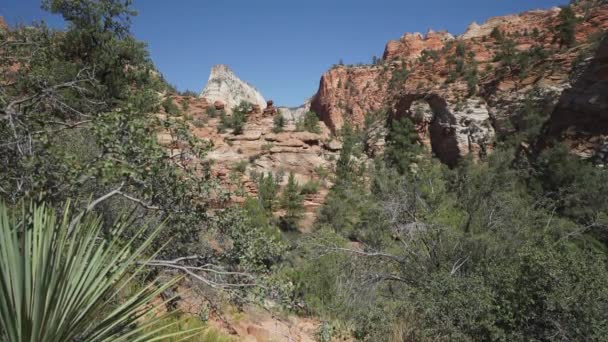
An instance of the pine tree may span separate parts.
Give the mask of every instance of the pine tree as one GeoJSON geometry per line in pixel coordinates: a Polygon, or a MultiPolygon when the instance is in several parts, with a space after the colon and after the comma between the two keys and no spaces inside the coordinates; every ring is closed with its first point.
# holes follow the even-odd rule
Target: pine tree
{"type": "Polygon", "coordinates": [[[285,210],[285,214],[283,220],[287,228],[293,229],[301,217],[304,208],[303,207],[302,202],[303,198],[300,192],[300,188],[296,180],[293,172],[290,172],[287,185],[283,191],[280,201],[281,208],[285,210]]]}
{"type": "Polygon", "coordinates": [[[277,190],[277,186],[272,173],[268,173],[266,177],[263,173],[258,182],[258,198],[263,208],[269,212],[272,212],[274,205],[276,197],[277,190]]]}
{"type": "Polygon", "coordinates": [[[391,120],[389,124],[389,131],[386,140],[385,158],[388,165],[398,168],[397,169],[401,174],[405,173],[409,170],[409,166],[413,163],[415,158],[421,151],[421,147],[419,144],[419,138],[417,134],[413,123],[409,117],[403,117],[405,118],[391,120]]]}
{"type": "Polygon", "coordinates": [[[578,21],[576,15],[571,6],[564,6],[559,14],[559,18],[560,22],[556,27],[557,32],[557,36],[561,44],[559,45],[569,47],[573,46],[576,41],[576,25],[578,21]]]}

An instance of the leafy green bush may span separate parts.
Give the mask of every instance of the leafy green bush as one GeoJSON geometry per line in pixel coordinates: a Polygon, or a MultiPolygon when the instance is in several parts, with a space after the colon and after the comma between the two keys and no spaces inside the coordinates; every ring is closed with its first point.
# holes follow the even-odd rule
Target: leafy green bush
{"type": "Polygon", "coordinates": [[[181,114],[181,112],[177,105],[176,105],[171,97],[166,97],[161,104],[165,112],[169,115],[176,116],[181,114]]]}
{"type": "Polygon", "coordinates": [[[260,202],[262,207],[269,212],[272,212],[274,208],[277,194],[278,190],[278,185],[274,178],[272,173],[264,174],[263,172],[258,178],[257,184],[258,186],[258,199],[260,202]]]}
{"type": "Polygon", "coordinates": [[[309,181],[305,183],[301,186],[300,193],[303,195],[307,195],[314,194],[318,193],[319,189],[319,185],[320,186],[318,182],[314,180],[309,180],[309,181]]]}
{"type": "Polygon", "coordinates": [[[563,6],[558,16],[559,24],[555,27],[557,38],[562,46],[571,47],[576,43],[576,27],[578,20],[574,11],[571,6],[563,6]]]}
{"type": "Polygon", "coordinates": [[[307,131],[313,133],[320,133],[321,129],[319,123],[319,119],[316,113],[312,111],[307,111],[304,115],[296,124],[296,131],[307,131]]]}
{"type": "Polygon", "coordinates": [[[277,133],[282,132],[285,124],[285,120],[282,114],[280,113],[273,118],[273,127],[272,131],[275,133],[277,133]]]}

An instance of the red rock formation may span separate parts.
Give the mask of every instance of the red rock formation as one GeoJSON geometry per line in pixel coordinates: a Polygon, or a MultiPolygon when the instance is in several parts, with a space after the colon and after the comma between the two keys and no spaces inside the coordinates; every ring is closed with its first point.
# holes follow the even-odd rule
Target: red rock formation
{"type": "Polygon", "coordinates": [[[407,33],[398,40],[389,41],[386,46],[383,55],[383,60],[391,60],[397,58],[408,60],[419,58],[423,50],[438,50],[444,47],[446,42],[455,39],[452,35],[445,31],[437,32],[430,30],[425,37],[419,33],[407,33]]]}
{"type": "Polygon", "coordinates": [[[491,150],[495,131],[507,132],[512,127],[509,123],[518,112],[524,99],[534,92],[538,99],[552,99],[554,105],[564,89],[569,87],[570,75],[577,57],[586,47],[588,38],[608,30],[608,4],[585,9],[583,4],[573,6],[581,19],[576,28],[577,45],[570,49],[561,48],[555,32],[560,9],[530,11],[517,15],[492,18],[482,25],[472,24],[462,36],[455,38],[444,32],[438,33],[431,31],[425,36],[418,34],[405,34],[399,41],[391,41],[386,46],[382,63],[378,65],[346,67],[336,66],[322,75],[318,90],[311,102],[311,107],[332,131],[339,129],[346,120],[361,126],[367,113],[382,110],[393,116],[413,115],[414,107],[425,106],[427,119],[419,122],[419,130],[425,141],[441,159],[449,163],[468,153],[484,154],[491,150]],[[515,53],[537,49],[546,53],[547,57],[531,57],[522,65],[505,66],[495,60],[504,48],[502,43],[490,36],[493,29],[498,28],[508,40],[513,42],[515,53]],[[467,74],[477,67],[478,79],[467,80],[467,74]],[[457,59],[464,62],[459,73],[457,59]],[[465,53],[459,57],[458,50],[465,53]]]}
{"type": "Polygon", "coordinates": [[[543,144],[549,144],[552,139],[564,140],[571,146],[574,151],[583,157],[596,157],[598,163],[608,163],[608,35],[603,40],[595,55],[587,60],[580,75],[570,88],[563,92],[558,103],[547,124],[547,132],[543,144]]]}
{"type": "Polygon", "coordinates": [[[273,100],[268,100],[266,106],[266,107],[263,112],[263,116],[273,116],[277,114],[278,112],[276,108],[275,109],[273,100]]]}

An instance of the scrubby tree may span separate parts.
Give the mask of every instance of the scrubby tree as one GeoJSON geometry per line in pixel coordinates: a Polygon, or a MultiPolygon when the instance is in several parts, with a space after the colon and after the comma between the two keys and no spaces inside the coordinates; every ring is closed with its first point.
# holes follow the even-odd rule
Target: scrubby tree
{"type": "Polygon", "coordinates": [[[275,206],[276,196],[277,196],[278,188],[277,184],[271,172],[267,174],[262,173],[258,179],[258,198],[263,208],[269,212],[272,212],[275,206]]]}
{"type": "Polygon", "coordinates": [[[318,116],[315,112],[311,111],[307,111],[304,115],[296,124],[296,131],[307,131],[313,133],[320,133],[321,129],[319,124],[319,120],[318,116]]]}
{"type": "Polygon", "coordinates": [[[407,172],[410,168],[411,164],[415,162],[417,155],[421,153],[422,150],[420,145],[419,138],[414,125],[411,119],[407,117],[395,119],[389,121],[388,132],[386,139],[385,158],[388,164],[394,166],[402,173],[407,172]]]}
{"type": "Polygon", "coordinates": [[[283,224],[292,231],[296,227],[297,223],[301,216],[304,209],[302,204],[303,198],[300,192],[300,188],[293,172],[290,172],[287,184],[283,190],[280,200],[280,207],[285,210],[285,214],[283,217],[283,224]]]}
{"type": "Polygon", "coordinates": [[[558,18],[559,22],[557,26],[555,27],[558,41],[559,39],[560,46],[570,47],[574,45],[576,41],[576,27],[578,20],[574,11],[571,6],[563,6],[559,14],[558,18]]]}
{"type": "Polygon", "coordinates": [[[273,119],[273,132],[276,133],[282,132],[285,124],[285,120],[282,114],[280,113],[278,113],[273,119]]]}

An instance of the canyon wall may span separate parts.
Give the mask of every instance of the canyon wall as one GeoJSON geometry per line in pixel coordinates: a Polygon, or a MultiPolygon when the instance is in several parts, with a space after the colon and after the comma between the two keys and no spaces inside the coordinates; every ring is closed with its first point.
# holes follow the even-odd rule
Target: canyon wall
{"type": "Polygon", "coordinates": [[[491,18],[481,25],[473,23],[462,36],[454,37],[446,32],[435,32],[406,34],[398,40],[388,42],[381,61],[375,65],[353,66],[336,66],[322,75],[318,90],[311,102],[311,107],[332,131],[337,131],[346,120],[360,126],[369,112],[383,111],[390,118],[408,116],[417,124],[422,140],[443,162],[452,163],[462,156],[472,153],[476,157],[491,150],[496,133],[508,133],[515,130],[514,125],[525,101],[542,102],[545,112],[550,113],[564,91],[572,87],[571,75],[591,47],[608,28],[608,6],[590,2],[583,2],[573,7],[577,17],[575,44],[570,48],[561,43],[558,33],[561,9],[537,10],[515,15],[491,18]]]}

